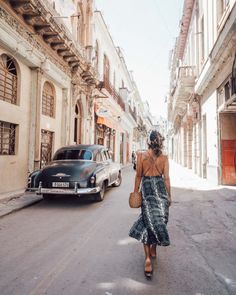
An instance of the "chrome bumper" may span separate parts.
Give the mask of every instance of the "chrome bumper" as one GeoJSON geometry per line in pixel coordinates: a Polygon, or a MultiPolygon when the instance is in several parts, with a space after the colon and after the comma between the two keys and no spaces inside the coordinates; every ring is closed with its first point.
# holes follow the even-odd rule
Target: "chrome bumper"
{"type": "Polygon", "coordinates": [[[27,191],[31,191],[36,193],[37,195],[46,194],[50,194],[73,195],[81,195],[94,194],[100,192],[100,187],[88,188],[78,188],[76,184],[74,189],[56,188],[43,188],[40,183],[39,187],[37,188],[28,188],[27,191]]]}

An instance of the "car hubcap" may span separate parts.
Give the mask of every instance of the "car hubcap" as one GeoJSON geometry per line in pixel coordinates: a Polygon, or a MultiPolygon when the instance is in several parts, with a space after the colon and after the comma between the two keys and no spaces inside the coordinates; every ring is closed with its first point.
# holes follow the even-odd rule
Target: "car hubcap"
{"type": "Polygon", "coordinates": [[[101,199],[105,198],[104,197],[105,192],[105,188],[104,183],[103,185],[100,192],[101,199]]]}
{"type": "Polygon", "coordinates": [[[120,176],[120,174],[116,182],[115,181],[115,185],[119,185],[121,181],[120,176]]]}

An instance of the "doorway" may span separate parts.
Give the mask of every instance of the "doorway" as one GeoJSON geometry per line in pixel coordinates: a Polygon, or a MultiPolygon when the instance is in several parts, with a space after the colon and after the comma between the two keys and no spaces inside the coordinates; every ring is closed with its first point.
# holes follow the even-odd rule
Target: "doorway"
{"type": "Polygon", "coordinates": [[[120,163],[123,164],[124,162],[124,154],[123,156],[124,148],[124,133],[121,133],[120,136],[120,163]]]}
{"type": "Polygon", "coordinates": [[[82,112],[80,102],[77,102],[75,106],[75,110],[74,125],[74,142],[77,144],[81,144],[82,142],[82,112]]]}
{"type": "Polygon", "coordinates": [[[52,155],[53,137],[53,132],[52,132],[45,130],[41,130],[41,146],[40,163],[40,168],[42,168],[46,166],[52,159],[52,155]]]}
{"type": "Polygon", "coordinates": [[[203,178],[207,178],[207,161],[208,163],[207,156],[207,128],[206,115],[207,114],[203,115],[203,119],[202,123],[203,129],[203,159],[202,166],[203,164],[203,178]]]}
{"type": "Polygon", "coordinates": [[[221,183],[225,185],[236,185],[236,127],[235,129],[236,123],[236,113],[220,113],[220,125],[221,137],[220,141],[221,149],[221,183]]]}

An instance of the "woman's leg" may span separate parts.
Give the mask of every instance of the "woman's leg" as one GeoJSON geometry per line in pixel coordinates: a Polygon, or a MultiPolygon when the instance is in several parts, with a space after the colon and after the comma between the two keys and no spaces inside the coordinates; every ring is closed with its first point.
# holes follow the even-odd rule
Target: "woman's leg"
{"type": "Polygon", "coordinates": [[[156,258],[157,255],[156,252],[157,245],[156,244],[152,244],[151,246],[150,244],[150,254],[152,258],[156,258]]]}
{"type": "Polygon", "coordinates": [[[145,259],[145,266],[144,268],[145,274],[150,273],[152,273],[152,267],[151,258],[150,245],[146,244],[142,244],[144,245],[145,259]]]}

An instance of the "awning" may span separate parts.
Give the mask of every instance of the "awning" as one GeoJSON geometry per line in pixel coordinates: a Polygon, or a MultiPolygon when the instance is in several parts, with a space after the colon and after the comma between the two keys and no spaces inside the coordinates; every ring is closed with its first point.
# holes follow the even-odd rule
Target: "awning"
{"type": "Polygon", "coordinates": [[[124,133],[125,131],[119,126],[118,125],[118,124],[113,122],[113,121],[108,118],[104,117],[98,117],[97,120],[97,124],[101,124],[106,126],[112,129],[115,129],[116,130],[124,133]]]}

